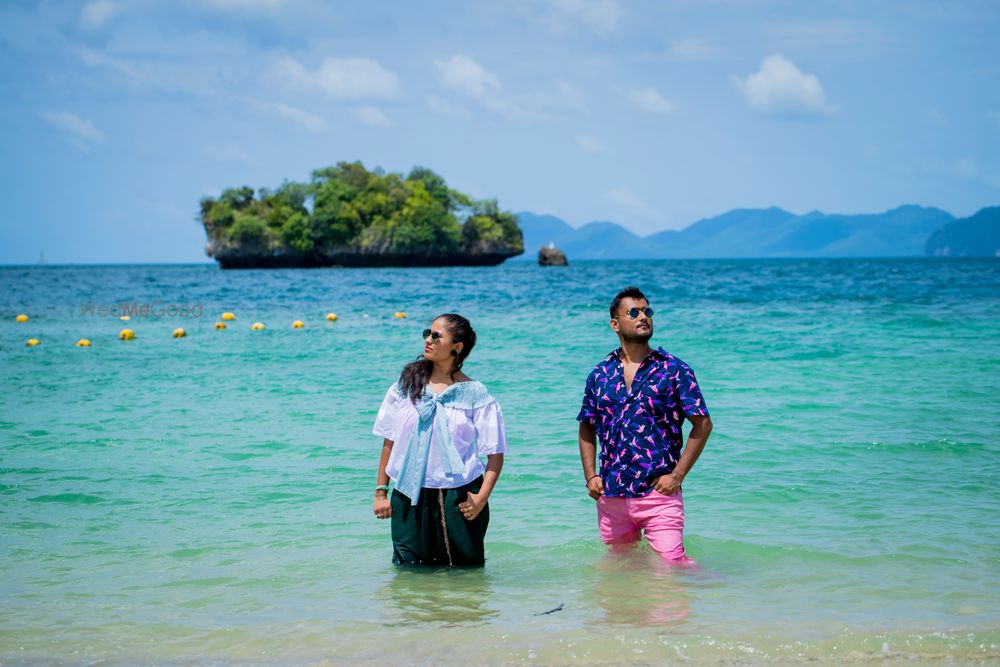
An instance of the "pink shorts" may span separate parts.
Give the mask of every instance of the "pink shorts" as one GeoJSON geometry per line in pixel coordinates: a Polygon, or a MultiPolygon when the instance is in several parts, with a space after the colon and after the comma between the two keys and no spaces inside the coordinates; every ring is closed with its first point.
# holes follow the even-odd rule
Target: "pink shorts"
{"type": "Polygon", "coordinates": [[[597,503],[599,529],[602,540],[609,545],[631,545],[639,541],[643,533],[651,547],[665,560],[676,563],[691,564],[695,562],[686,557],[683,542],[684,513],[682,491],[669,496],[652,489],[646,496],[631,498],[601,496],[597,503]]]}

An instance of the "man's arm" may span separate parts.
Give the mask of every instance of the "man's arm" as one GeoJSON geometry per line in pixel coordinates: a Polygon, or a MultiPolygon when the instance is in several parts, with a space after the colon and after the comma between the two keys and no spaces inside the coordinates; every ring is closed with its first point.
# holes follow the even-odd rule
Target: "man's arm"
{"type": "Polygon", "coordinates": [[[712,422],[710,417],[706,415],[687,416],[692,423],[692,427],[684,450],[680,459],[671,473],[659,477],[654,487],[656,491],[666,495],[671,495],[679,489],[684,478],[698,459],[704,448],[712,429],[712,422]]]}
{"type": "Polygon", "coordinates": [[[579,425],[579,432],[578,436],[580,453],[583,470],[589,495],[597,501],[603,494],[603,483],[596,470],[596,433],[593,425],[589,422],[581,421],[579,425]]]}

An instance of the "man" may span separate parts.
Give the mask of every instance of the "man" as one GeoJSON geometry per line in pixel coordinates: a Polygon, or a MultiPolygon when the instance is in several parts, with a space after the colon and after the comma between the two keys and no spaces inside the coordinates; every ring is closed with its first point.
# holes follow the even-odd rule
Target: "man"
{"type": "Polygon", "coordinates": [[[579,447],[588,493],[596,500],[601,538],[615,551],[634,546],[644,534],[653,549],[666,561],[678,564],[693,564],[685,553],[683,542],[684,513],[681,483],[701,454],[713,426],[694,373],[689,366],[660,347],[653,350],[648,343],[653,334],[653,313],[644,294],[636,287],[626,287],[615,296],[610,306],[610,326],[619,337],[620,347],[600,362],[588,376],[579,416],[579,447]],[[681,453],[683,419],[693,423],[686,445],[681,453]],[[595,471],[596,439],[601,443],[600,472],[595,471]]]}

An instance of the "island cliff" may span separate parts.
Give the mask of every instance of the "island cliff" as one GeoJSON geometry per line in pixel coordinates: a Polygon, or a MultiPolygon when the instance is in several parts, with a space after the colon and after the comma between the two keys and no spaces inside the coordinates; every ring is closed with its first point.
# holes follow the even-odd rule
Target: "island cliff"
{"type": "Polygon", "coordinates": [[[444,179],[429,169],[416,167],[406,176],[377,169],[369,172],[360,162],[342,163],[314,171],[309,183],[285,182],[276,190],[241,187],[224,190],[218,198],[202,198],[200,218],[207,234],[206,255],[217,260],[222,268],[441,266],[468,265],[494,265],[523,252],[522,233],[513,214],[500,210],[495,200],[475,200],[446,186],[444,179]]]}
{"type": "Polygon", "coordinates": [[[967,218],[957,220],[945,225],[933,233],[927,240],[926,253],[933,256],[970,257],[1000,257],[1000,207],[988,207],[967,218]]]}

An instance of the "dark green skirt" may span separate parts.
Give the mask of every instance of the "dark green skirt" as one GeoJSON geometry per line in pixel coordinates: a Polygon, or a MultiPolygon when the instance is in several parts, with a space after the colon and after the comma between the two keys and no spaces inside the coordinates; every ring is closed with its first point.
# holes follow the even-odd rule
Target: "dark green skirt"
{"type": "Polygon", "coordinates": [[[488,503],[474,520],[466,521],[458,507],[459,503],[465,502],[469,492],[476,493],[481,487],[483,480],[481,476],[467,485],[451,489],[421,488],[419,503],[415,507],[407,496],[394,489],[391,498],[391,530],[393,546],[393,563],[399,565],[462,566],[483,566],[485,561],[484,548],[484,539],[489,520],[489,508],[488,503]]]}

